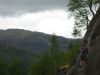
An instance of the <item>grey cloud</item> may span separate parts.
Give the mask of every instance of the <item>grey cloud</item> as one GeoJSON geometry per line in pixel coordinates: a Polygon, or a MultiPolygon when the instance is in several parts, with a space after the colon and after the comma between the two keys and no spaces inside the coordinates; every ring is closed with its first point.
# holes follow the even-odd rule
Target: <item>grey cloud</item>
{"type": "Polygon", "coordinates": [[[9,15],[20,14],[28,12],[37,12],[45,10],[56,9],[66,9],[67,0],[0,0],[0,15],[4,15],[2,16],[7,15],[5,16],[9,15]]]}

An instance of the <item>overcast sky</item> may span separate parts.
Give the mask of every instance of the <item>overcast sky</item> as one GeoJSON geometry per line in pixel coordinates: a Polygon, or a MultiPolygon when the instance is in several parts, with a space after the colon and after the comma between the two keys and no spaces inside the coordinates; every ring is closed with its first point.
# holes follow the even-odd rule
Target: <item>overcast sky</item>
{"type": "Polygon", "coordinates": [[[29,30],[34,31],[44,32],[49,34],[56,33],[58,35],[68,37],[72,37],[72,35],[71,35],[74,22],[74,19],[73,18],[69,18],[69,15],[67,11],[67,0],[0,0],[0,29],[16,28],[25,29],[29,30]]]}

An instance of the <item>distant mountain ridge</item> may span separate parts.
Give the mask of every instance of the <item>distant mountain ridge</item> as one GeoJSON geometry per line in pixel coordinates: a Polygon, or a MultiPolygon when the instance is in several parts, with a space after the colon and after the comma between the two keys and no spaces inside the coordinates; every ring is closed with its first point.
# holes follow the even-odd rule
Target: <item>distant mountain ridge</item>
{"type": "MultiPolygon", "coordinates": [[[[20,29],[9,29],[7,30],[0,30],[0,42],[1,42],[12,45],[13,46],[24,49],[27,49],[31,51],[32,52],[38,53],[48,50],[50,47],[50,41],[51,35],[39,32],[33,32],[28,30],[20,29]]],[[[66,50],[68,45],[70,41],[70,39],[59,36],[57,36],[59,46],[60,50],[64,50],[62,51],[66,50]]]]}

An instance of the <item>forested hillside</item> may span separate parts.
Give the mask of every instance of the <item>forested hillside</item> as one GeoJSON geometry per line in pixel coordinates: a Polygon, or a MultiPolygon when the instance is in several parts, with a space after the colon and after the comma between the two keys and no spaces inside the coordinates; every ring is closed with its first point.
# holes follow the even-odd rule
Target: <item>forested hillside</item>
{"type": "MultiPolygon", "coordinates": [[[[26,30],[18,29],[10,29],[6,30],[0,30],[0,41],[4,43],[12,45],[20,48],[27,49],[29,49],[32,53],[33,51],[37,53],[42,52],[50,48],[50,41],[51,35],[38,32],[34,32],[26,30]]],[[[68,45],[71,40],[71,39],[66,38],[58,36],[58,38],[57,38],[60,50],[64,51],[65,50],[66,50],[68,45]]]]}
{"type": "Polygon", "coordinates": [[[81,39],[69,39],[62,37],[54,35],[50,35],[42,33],[26,31],[26,30],[15,29],[12,29],[8,30],[1,30],[0,33],[0,59],[2,63],[0,63],[0,65],[4,64],[5,66],[3,69],[1,66],[0,74],[5,75],[38,75],[54,75],[58,73],[58,70],[62,70],[63,68],[63,66],[68,65],[69,67],[72,63],[73,65],[73,60],[75,59],[75,55],[79,49],[81,43],[81,39]],[[14,73],[13,71],[14,68],[14,73]],[[20,66],[17,66],[18,65],[20,66]]]}

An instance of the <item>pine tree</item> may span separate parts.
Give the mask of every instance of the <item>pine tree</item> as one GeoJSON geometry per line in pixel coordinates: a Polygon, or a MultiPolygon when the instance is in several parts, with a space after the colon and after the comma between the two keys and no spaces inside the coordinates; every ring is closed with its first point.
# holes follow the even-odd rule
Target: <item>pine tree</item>
{"type": "Polygon", "coordinates": [[[51,47],[50,52],[52,56],[55,56],[56,52],[58,52],[59,49],[58,48],[57,38],[55,34],[53,34],[51,38],[51,47]]]}
{"type": "MultiPolygon", "coordinates": [[[[50,55],[52,57],[52,61],[54,61],[55,69],[54,69],[54,73],[56,73],[57,72],[58,66],[59,65],[60,55],[62,53],[59,51],[59,46],[58,46],[57,38],[55,34],[52,35],[52,37],[51,37],[51,49],[50,49],[50,55]]],[[[54,75],[55,75],[55,74],[54,75]]]]}

